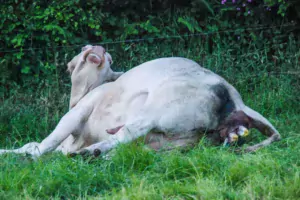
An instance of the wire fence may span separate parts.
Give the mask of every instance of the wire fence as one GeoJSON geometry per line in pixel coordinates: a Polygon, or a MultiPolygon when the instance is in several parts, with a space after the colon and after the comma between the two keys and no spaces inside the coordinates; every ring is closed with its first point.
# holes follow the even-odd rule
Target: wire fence
{"type": "MultiPolygon", "coordinates": [[[[166,36],[151,37],[145,38],[138,38],[134,39],[120,40],[105,42],[97,42],[93,41],[89,43],[88,44],[95,45],[107,45],[116,44],[129,43],[133,43],[158,40],[179,39],[182,39],[188,37],[194,37],[207,36],[216,34],[227,33],[234,33],[244,31],[266,30],[269,29],[281,27],[284,28],[290,27],[293,28],[300,28],[300,26],[296,26],[296,23],[287,23],[285,24],[274,26],[260,26],[244,28],[232,29],[228,30],[216,31],[204,32],[192,34],[186,34],[166,36]]],[[[52,47],[35,48],[30,47],[24,48],[14,49],[10,49],[0,48],[0,53],[12,53],[28,51],[34,51],[43,49],[47,49],[68,48],[81,47],[85,45],[88,43],[83,43],[81,44],[67,45],[63,45],[52,47]]]]}
{"type": "MultiPolygon", "coordinates": [[[[135,43],[156,40],[180,39],[187,37],[195,37],[206,36],[215,34],[228,33],[234,33],[244,31],[266,30],[269,29],[281,27],[284,28],[291,27],[296,28],[300,28],[300,26],[298,26],[294,23],[288,23],[283,25],[273,26],[260,26],[244,28],[235,29],[219,31],[206,32],[191,34],[187,34],[168,36],[142,38],[124,40],[120,40],[108,42],[93,42],[87,43],[93,45],[108,45],[126,43],[135,43]]],[[[3,49],[5,48],[0,49],[0,53],[12,53],[28,51],[35,51],[43,49],[70,48],[81,47],[87,44],[76,44],[74,45],[65,45],[52,47],[38,48],[34,48],[10,49],[3,49]]],[[[290,76],[300,76],[300,70],[288,71],[283,72],[279,71],[274,71],[264,72],[252,75],[250,77],[271,76],[285,75],[290,76]]],[[[282,42],[284,43],[279,43],[267,46],[267,47],[258,48],[254,47],[253,51],[248,52],[244,54],[239,54],[236,56],[245,57],[252,55],[262,53],[269,49],[280,47],[280,46],[289,44],[289,42],[282,42]]],[[[300,52],[294,54],[294,55],[289,56],[297,59],[300,57],[300,52]]],[[[300,41],[292,43],[295,45],[300,45],[300,41]]],[[[242,82],[246,80],[241,80],[238,82],[242,82]]]]}

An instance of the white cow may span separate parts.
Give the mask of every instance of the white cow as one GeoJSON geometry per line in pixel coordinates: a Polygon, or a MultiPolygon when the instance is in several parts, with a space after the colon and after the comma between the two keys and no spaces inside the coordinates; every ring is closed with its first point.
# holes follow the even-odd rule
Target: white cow
{"type": "Polygon", "coordinates": [[[255,111],[245,105],[236,89],[221,77],[210,71],[201,67],[195,62],[185,58],[177,57],[161,58],[146,62],[132,69],[125,73],[112,71],[110,67],[112,60],[110,55],[106,53],[103,47],[87,45],[82,52],[73,58],[68,64],[68,69],[71,73],[72,86],[69,112],[64,115],[52,133],[40,143],[34,142],[25,145],[21,148],[12,150],[0,150],[0,154],[9,152],[30,154],[35,157],[51,151],[60,151],[65,154],[86,154],[97,155],[108,152],[120,143],[128,143],[142,136],[146,136],[145,142],[154,149],[169,148],[194,144],[205,133],[210,137],[222,142],[229,143],[236,141],[239,137],[247,135],[249,128],[256,128],[268,138],[256,145],[248,147],[245,151],[254,151],[260,148],[280,139],[280,135],[267,119],[255,111]]]}

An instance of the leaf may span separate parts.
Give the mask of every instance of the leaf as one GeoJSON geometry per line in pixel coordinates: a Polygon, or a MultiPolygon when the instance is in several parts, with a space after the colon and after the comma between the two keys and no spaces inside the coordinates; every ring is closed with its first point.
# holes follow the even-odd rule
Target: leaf
{"type": "Polygon", "coordinates": [[[194,33],[194,28],[190,22],[188,20],[181,17],[179,17],[177,21],[180,23],[184,24],[189,30],[190,31],[193,33],[194,33]]]}
{"type": "Polygon", "coordinates": [[[50,25],[45,25],[43,29],[47,31],[56,31],[60,34],[65,36],[65,30],[59,26],[58,25],[48,24],[50,25]]]}
{"type": "Polygon", "coordinates": [[[215,15],[212,5],[207,1],[206,0],[202,0],[200,1],[204,4],[211,14],[215,15]]]}
{"type": "Polygon", "coordinates": [[[28,74],[30,71],[30,67],[26,66],[21,69],[21,73],[26,74],[28,74]]]}

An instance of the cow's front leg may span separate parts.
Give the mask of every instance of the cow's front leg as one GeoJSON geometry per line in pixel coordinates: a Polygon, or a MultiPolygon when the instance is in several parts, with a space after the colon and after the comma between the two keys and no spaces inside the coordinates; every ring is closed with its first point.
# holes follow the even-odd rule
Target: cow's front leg
{"type": "MultiPolygon", "coordinates": [[[[69,155],[74,156],[78,154],[85,155],[93,155],[97,156],[103,153],[105,153],[116,147],[118,144],[131,142],[139,137],[147,134],[154,127],[152,121],[148,119],[144,118],[139,118],[129,123],[127,123],[123,126],[119,126],[122,127],[116,132],[110,134],[114,134],[110,137],[110,139],[102,141],[82,149],[69,155]]],[[[109,130],[108,133],[110,133],[109,130]]]]}
{"type": "Polygon", "coordinates": [[[37,149],[40,144],[40,143],[35,142],[31,142],[26,144],[22,147],[17,149],[9,150],[4,149],[0,150],[0,154],[11,153],[22,153],[33,152],[37,149]]]}
{"type": "Polygon", "coordinates": [[[18,149],[10,150],[0,150],[0,154],[9,153],[20,153],[18,154],[26,153],[31,155],[34,157],[38,157],[43,154],[55,150],[61,142],[65,140],[72,133],[80,128],[87,118],[90,112],[89,109],[80,107],[75,107],[72,109],[65,115],[63,117],[58,124],[52,133],[47,137],[40,143],[34,142],[29,143],[18,149]]]}

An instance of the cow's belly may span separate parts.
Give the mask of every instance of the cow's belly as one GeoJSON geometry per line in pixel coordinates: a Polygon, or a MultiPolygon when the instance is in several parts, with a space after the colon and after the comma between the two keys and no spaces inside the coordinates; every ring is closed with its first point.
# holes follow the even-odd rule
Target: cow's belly
{"type": "Polygon", "coordinates": [[[84,135],[83,139],[85,142],[85,146],[89,145],[105,140],[109,139],[111,135],[106,132],[107,129],[112,129],[125,124],[127,120],[136,115],[144,105],[148,97],[148,93],[144,91],[139,91],[141,92],[129,93],[124,92],[121,94],[116,94],[105,99],[103,99],[97,104],[95,106],[84,128],[84,135]]]}
{"type": "Polygon", "coordinates": [[[85,135],[84,133],[84,139],[88,145],[108,139],[111,135],[106,132],[107,129],[111,129],[124,124],[126,120],[126,115],[124,109],[120,108],[124,106],[117,104],[119,105],[114,105],[113,104],[111,108],[105,108],[101,106],[102,107],[95,108],[93,112],[89,118],[84,128],[85,135]]]}

